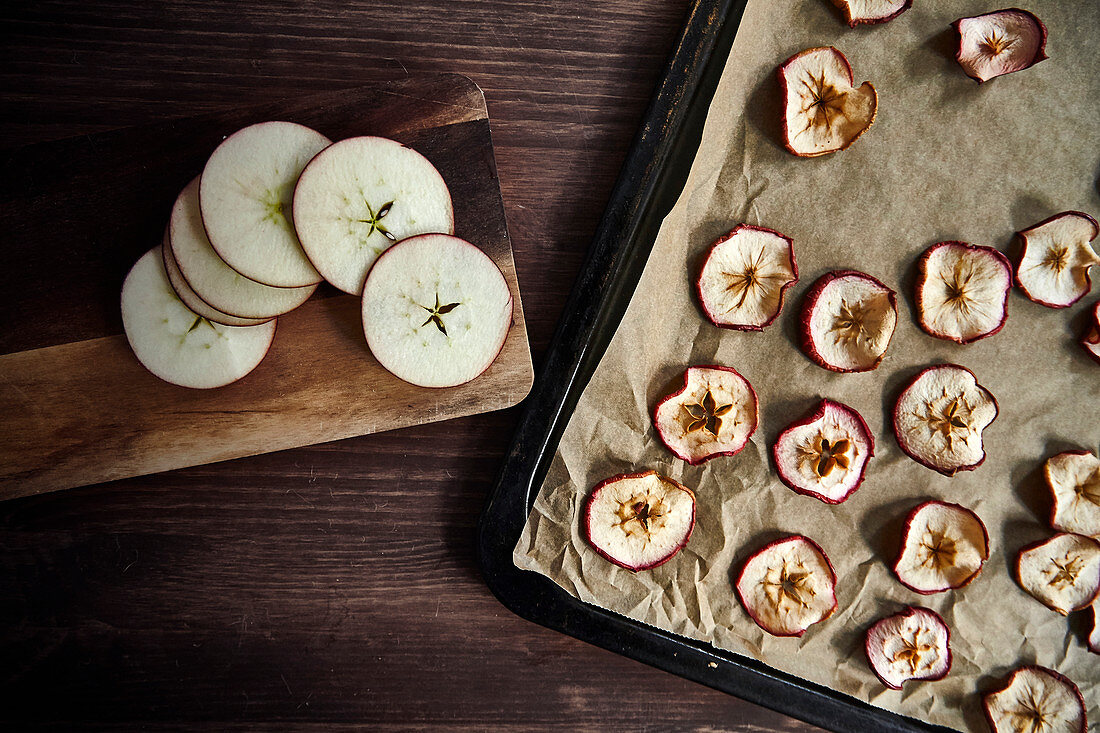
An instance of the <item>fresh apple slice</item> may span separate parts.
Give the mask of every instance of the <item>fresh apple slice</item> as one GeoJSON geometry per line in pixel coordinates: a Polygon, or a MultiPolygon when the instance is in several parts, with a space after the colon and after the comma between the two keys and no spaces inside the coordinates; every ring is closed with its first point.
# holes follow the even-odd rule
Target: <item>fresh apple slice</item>
{"type": "Polygon", "coordinates": [[[984,525],[974,512],[959,505],[940,501],[927,501],[914,508],[906,519],[901,550],[893,568],[896,576],[901,583],[915,592],[926,595],[962,587],[970,583],[980,572],[989,554],[988,534],[984,525]]]}
{"type": "Polygon", "coordinates": [[[837,579],[829,559],[819,545],[804,536],[794,535],[768,544],[749,557],[738,576],[736,590],[740,602],[754,622],[771,635],[801,637],[808,627],[829,617],[837,608],[835,589],[837,579]]]}
{"type": "Polygon", "coordinates": [[[877,93],[868,81],[856,89],[851,67],[843,53],[832,47],[819,47],[805,50],[789,58],[778,69],[779,82],[783,92],[784,119],[783,124],[784,143],[789,151],[801,157],[814,157],[846,149],[873,124],[877,109],[877,93]]]}
{"type": "Polygon", "coordinates": [[[798,280],[797,268],[791,239],[773,230],[741,223],[728,234],[717,240],[709,252],[696,285],[705,316],[715,325],[736,330],[759,331],[773,322],[782,308],[785,291],[798,280]]]}
{"type": "Polygon", "coordinates": [[[910,8],[913,0],[833,0],[834,4],[843,10],[849,27],[855,28],[862,24],[872,24],[883,23],[893,19],[910,8]]]}
{"type": "Polygon", "coordinates": [[[450,387],[470,381],[490,367],[504,345],[512,321],[513,301],[507,281],[495,263],[473,244],[448,234],[428,234],[407,238],[384,252],[371,270],[363,291],[362,316],[367,343],[380,364],[399,378],[416,385],[428,387],[450,387]]]}
{"type": "Polygon", "coordinates": [[[166,275],[175,293],[184,304],[198,315],[208,320],[227,326],[246,326],[259,325],[271,319],[254,319],[242,318],[224,313],[214,308],[201,299],[191,288],[183,276],[173,255],[166,235],[160,249],[162,253],[166,275]]]}
{"type": "Polygon", "coordinates": [[[900,691],[904,682],[912,680],[934,681],[944,678],[950,670],[952,659],[950,648],[950,630],[940,615],[927,608],[909,606],[901,612],[881,619],[868,629],[865,641],[865,650],[872,670],[887,687],[900,691]]]}
{"type": "Polygon", "coordinates": [[[846,500],[861,485],[869,459],[874,455],[874,439],[864,420],[852,407],[825,398],[810,415],[791,424],[780,433],[772,449],[779,479],[795,492],[815,497],[828,504],[837,504],[846,500]]]}
{"type": "Polygon", "coordinates": [[[815,282],[804,298],[800,319],[801,344],[808,357],[823,368],[838,372],[860,372],[874,370],[882,360],[891,340],[897,322],[896,293],[870,275],[852,270],[839,270],[824,274],[815,282]]]}
{"type": "Polygon", "coordinates": [[[1100,232],[1100,226],[1094,218],[1082,212],[1068,211],[1054,216],[1018,233],[1022,246],[1016,270],[1016,282],[1027,297],[1037,303],[1053,308],[1065,308],[1075,303],[1087,294],[1092,287],[1088,269],[1100,263],[1100,258],[1089,244],[1100,232]]]}
{"type": "Polygon", "coordinates": [[[613,563],[634,572],[650,569],[667,562],[686,545],[691,535],[695,519],[695,497],[692,491],[678,483],[653,471],[618,475],[605,480],[596,486],[585,503],[583,525],[586,538],[598,554],[613,563]]]}
{"type": "Polygon", "coordinates": [[[295,309],[307,300],[317,288],[316,284],[293,288],[268,286],[245,277],[227,265],[214,250],[206,234],[200,210],[199,179],[195,178],[178,196],[171,213],[167,243],[180,274],[195,295],[216,310],[245,319],[264,321],[295,309]]]}
{"type": "Polygon", "coordinates": [[[310,260],[327,281],[348,293],[360,295],[368,271],[378,256],[397,240],[425,233],[454,233],[454,221],[450,193],[441,175],[423,155],[395,141],[379,137],[356,137],[337,142],[316,156],[302,173],[294,193],[294,222],[303,247],[310,260]]]}
{"type": "Polygon", "coordinates": [[[893,428],[898,444],[904,452],[916,461],[947,476],[977,468],[985,459],[982,432],[998,415],[997,401],[991,393],[979,384],[971,371],[958,365],[943,364],[926,368],[912,379],[899,396],[893,413],[893,428]]]}
{"type": "Polygon", "coordinates": [[[1044,472],[1053,497],[1053,504],[1050,523],[1055,530],[1089,536],[1100,540],[1100,459],[1089,451],[1067,451],[1051,457],[1044,465],[1044,472]]]}
{"type": "Polygon", "coordinates": [[[276,331],[276,319],[255,326],[235,327],[216,324],[190,310],[177,296],[168,280],[162,251],[159,245],[141,257],[125,278],[121,296],[121,312],[125,332],[132,350],[143,366],[162,380],[185,387],[206,389],[223,386],[239,379],[254,369],[267,353],[276,331]]]}
{"type": "Polygon", "coordinates": [[[1084,536],[1070,533],[1059,533],[1047,540],[1032,544],[1020,551],[1017,560],[1017,577],[1022,587],[1035,598],[1063,616],[1092,604],[1100,587],[1100,542],[1084,536]]]}
{"type": "Polygon", "coordinates": [[[959,46],[956,53],[956,59],[966,74],[981,83],[999,76],[1028,68],[1047,58],[1045,47],[1047,32],[1042,22],[1030,12],[1016,8],[1011,8],[973,17],[957,19],[952,25],[959,37],[959,46]]]}
{"type": "Polygon", "coordinates": [[[202,219],[211,244],[221,259],[239,273],[253,280],[275,287],[301,287],[318,283],[322,278],[310,263],[299,243],[290,216],[294,187],[303,168],[318,152],[331,144],[330,140],[315,130],[296,123],[273,121],[251,125],[229,136],[214,150],[201,175],[199,193],[202,219]]]}
{"type": "Polygon", "coordinates": [[[934,337],[965,344],[990,336],[1000,331],[1007,319],[1007,302],[1012,283],[1012,266],[1008,259],[996,249],[955,241],[945,241],[929,247],[919,259],[916,300],[921,328],[934,337]]]}
{"type": "Polygon", "coordinates": [[[1000,689],[983,696],[983,708],[992,733],[1085,733],[1087,726],[1086,710],[1083,696],[1078,688],[1070,679],[1055,671],[1044,667],[1028,665],[1014,670],[1000,689]]]}
{"type": "Polygon", "coordinates": [[[1096,361],[1100,364],[1100,301],[1097,301],[1092,307],[1088,315],[1088,320],[1085,331],[1081,338],[1080,343],[1087,353],[1096,361]]]}
{"type": "Polygon", "coordinates": [[[734,455],[742,450],[757,427],[758,409],[756,394],[748,381],[733,369],[721,366],[692,366],[684,372],[684,387],[658,401],[654,411],[654,423],[661,441],[679,458],[694,466],[718,455],[734,455]]]}

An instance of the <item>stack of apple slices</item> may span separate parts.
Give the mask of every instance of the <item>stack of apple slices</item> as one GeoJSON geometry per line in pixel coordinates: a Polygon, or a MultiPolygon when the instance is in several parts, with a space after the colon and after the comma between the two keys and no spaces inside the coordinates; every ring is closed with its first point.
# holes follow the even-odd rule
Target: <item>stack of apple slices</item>
{"type": "Polygon", "coordinates": [[[314,130],[294,123],[275,121],[248,126],[227,138],[214,151],[200,176],[185,187],[173,206],[163,244],[146,253],[131,270],[123,286],[121,307],[125,332],[136,357],[151,373],[171,383],[192,388],[218,388],[241,378],[256,368],[268,351],[276,330],[276,318],[302,304],[315,290],[321,279],[304,254],[288,214],[297,179],[308,161],[332,142],[314,130]]]}
{"type": "Polygon", "coordinates": [[[132,269],[122,290],[123,325],[135,355],[153,374],[171,383],[194,388],[220,387],[244,376],[259,364],[273,339],[276,318],[302,305],[324,279],[347,293],[364,296],[363,321],[368,345],[383,367],[405,381],[421,386],[444,387],[468,382],[488,368],[502,348],[512,320],[512,292],[497,265],[477,247],[455,236],[451,195],[441,175],[424,156],[394,141],[378,137],[354,137],[334,144],[319,132],[295,123],[275,121],[251,125],[226,138],[213,152],[200,176],[187,185],[174,203],[163,244],[148,252],[132,269]]]}

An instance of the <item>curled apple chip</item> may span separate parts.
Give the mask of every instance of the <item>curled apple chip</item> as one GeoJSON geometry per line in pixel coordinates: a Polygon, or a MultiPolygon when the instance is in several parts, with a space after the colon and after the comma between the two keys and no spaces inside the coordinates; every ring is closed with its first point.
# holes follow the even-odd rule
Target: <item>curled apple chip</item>
{"type": "Polygon", "coordinates": [[[1088,315],[1088,322],[1084,333],[1081,338],[1080,343],[1087,353],[1096,361],[1100,364],[1100,301],[1096,301],[1088,315]]]}
{"type": "Polygon", "coordinates": [[[1093,615],[1093,626],[1088,638],[1087,647],[1092,653],[1100,654],[1100,595],[1098,595],[1091,604],[1091,608],[1093,615]]]}
{"type": "Polygon", "coordinates": [[[707,256],[696,284],[701,304],[706,317],[717,326],[738,330],[759,331],[773,322],[782,308],[785,291],[798,280],[797,268],[791,239],[773,230],[740,223],[734,230],[716,241],[707,256]]]}
{"type": "Polygon", "coordinates": [[[815,497],[828,504],[837,504],[846,500],[860,485],[863,479],[868,461],[874,454],[874,439],[864,420],[855,409],[843,404],[825,398],[810,415],[791,424],[779,434],[772,450],[779,478],[783,483],[796,492],[815,497]]]}
{"type": "Polygon", "coordinates": [[[996,249],[955,241],[947,241],[934,244],[924,252],[919,261],[916,289],[916,300],[921,328],[934,337],[967,344],[999,332],[1007,319],[1007,302],[1012,283],[1012,267],[1008,259],[996,249]]]}
{"type": "Polygon", "coordinates": [[[881,619],[868,629],[865,641],[865,650],[872,670],[886,686],[892,689],[901,689],[904,682],[911,680],[939,680],[946,676],[951,667],[950,632],[942,617],[931,609],[909,606],[901,612],[881,619]]]}
{"type": "Polygon", "coordinates": [[[778,69],[779,82],[783,92],[784,119],[783,124],[784,143],[789,151],[801,157],[814,157],[846,149],[873,124],[877,109],[877,93],[869,81],[856,88],[851,68],[845,56],[834,47],[818,47],[805,50],[789,58],[778,69]]]}
{"type": "Polygon", "coordinates": [[[959,37],[959,46],[956,52],[956,59],[966,74],[981,83],[1002,75],[1026,69],[1047,58],[1045,53],[1046,29],[1042,22],[1030,12],[1016,8],[1012,8],[972,17],[958,19],[952,25],[959,37]]]}
{"type": "Polygon", "coordinates": [[[765,545],[745,562],[736,582],[736,591],[742,605],[754,622],[767,632],[776,636],[801,636],[808,627],[829,617],[837,607],[835,592],[836,576],[831,564],[821,547],[811,540],[801,535],[794,535],[765,545]]]}
{"type": "Polygon", "coordinates": [[[895,292],[870,275],[852,270],[840,270],[827,273],[818,279],[804,297],[800,319],[801,344],[808,357],[823,368],[838,372],[861,372],[875,369],[882,360],[895,330],[897,316],[895,292]]]}
{"type": "Polygon", "coordinates": [[[583,528],[587,540],[600,555],[615,564],[634,572],[654,568],[671,559],[689,541],[695,521],[695,497],[692,491],[678,483],[651,470],[642,473],[617,475],[603,481],[595,487],[586,502],[583,515],[583,528]]]}
{"type": "Polygon", "coordinates": [[[1086,733],[1087,721],[1084,699],[1078,687],[1064,675],[1044,667],[1027,665],[1018,668],[1007,678],[1003,687],[983,696],[983,708],[992,733],[1086,733]]]}
{"type": "Polygon", "coordinates": [[[1055,530],[1089,536],[1100,540],[1100,459],[1089,451],[1067,451],[1051,457],[1044,465],[1044,473],[1053,497],[1053,505],[1050,523],[1055,530]]]}
{"type": "Polygon", "coordinates": [[[872,24],[883,23],[893,19],[911,7],[913,0],[832,0],[844,13],[849,26],[854,28],[862,24],[872,24]]]}
{"type": "Polygon", "coordinates": [[[958,471],[973,470],[986,459],[981,433],[998,415],[998,405],[992,394],[978,383],[973,373],[958,365],[945,364],[926,368],[912,379],[898,398],[893,415],[893,428],[898,444],[904,452],[919,463],[951,477],[958,471]]]}
{"type": "Polygon", "coordinates": [[[1027,546],[1018,554],[1016,570],[1020,585],[1035,598],[1060,614],[1065,615],[1088,606],[1095,598],[1100,587],[1100,543],[1090,538],[1070,533],[1059,533],[1047,540],[1027,546]]]}
{"type": "Polygon", "coordinates": [[[1100,226],[1094,218],[1082,212],[1068,211],[1056,215],[1018,233],[1022,246],[1016,270],[1016,282],[1027,297],[1033,301],[1052,308],[1064,308],[1076,303],[1091,290],[1090,268],[1100,263],[1100,257],[1089,244],[1100,232],[1100,226]]]}
{"type": "Polygon", "coordinates": [[[684,372],[684,387],[664,398],[655,406],[654,423],[661,441],[679,458],[694,466],[718,455],[733,455],[742,450],[757,427],[758,419],[758,406],[756,394],[749,382],[732,368],[721,366],[692,366],[684,372]]]}
{"type": "Polygon", "coordinates": [[[902,584],[918,593],[926,595],[962,587],[970,583],[980,572],[985,560],[989,558],[988,536],[985,526],[974,512],[957,504],[929,500],[912,510],[906,520],[901,550],[893,568],[896,576],[902,584]]]}

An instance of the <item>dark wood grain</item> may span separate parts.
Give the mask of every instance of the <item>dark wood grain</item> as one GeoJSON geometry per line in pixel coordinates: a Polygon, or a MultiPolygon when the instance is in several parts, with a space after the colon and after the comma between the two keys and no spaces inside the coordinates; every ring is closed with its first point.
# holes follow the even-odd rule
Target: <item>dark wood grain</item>
{"type": "MultiPolygon", "coordinates": [[[[356,725],[379,730],[808,730],[807,726],[514,618],[492,598],[476,573],[473,555],[473,526],[517,418],[513,410],[0,504],[0,729],[325,730],[356,725]]],[[[235,2],[88,3],[62,1],[5,5],[0,22],[0,145],[19,145],[363,84],[412,72],[460,72],[481,84],[489,101],[500,178],[535,357],[544,350],[634,131],[688,5],[684,0],[539,3],[495,0],[342,2],[235,2]]]]}

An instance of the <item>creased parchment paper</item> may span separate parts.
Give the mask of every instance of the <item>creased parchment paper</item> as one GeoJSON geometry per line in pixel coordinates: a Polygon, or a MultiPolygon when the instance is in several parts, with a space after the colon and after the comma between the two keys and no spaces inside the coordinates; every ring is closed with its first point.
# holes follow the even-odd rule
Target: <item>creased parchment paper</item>
{"type": "Polygon", "coordinates": [[[1100,4],[1092,0],[1035,0],[1028,5],[1049,27],[1048,61],[979,86],[953,60],[952,20],[998,8],[981,2],[923,2],[885,25],[849,30],[826,0],[751,0],[707,118],[700,148],[683,192],[665,221],[624,319],[573,415],[514,553],[516,566],[542,573],[584,602],[763,661],[768,665],[908,716],[964,730],[985,731],[979,696],[1019,663],[1036,663],[1059,670],[1080,685],[1091,721],[1100,721],[1100,659],[1083,646],[1092,615],[1086,609],[1067,620],[1028,596],[1013,580],[1014,559],[1021,546],[1052,534],[1045,522],[1049,503],[1040,468],[1046,457],[1074,447],[1096,451],[1100,442],[1100,368],[1074,343],[1100,288],[1075,306],[1059,311],[1035,305],[1014,290],[1004,331],[966,347],[935,339],[917,327],[912,294],[917,254],[936,241],[957,239],[996,247],[1014,256],[1013,233],[1067,208],[1100,214],[1100,76],[1096,62],[1100,4]],[[697,524],[688,546],[673,561],[635,575],[599,558],[580,535],[579,511],[590,488],[611,474],[655,468],[697,491],[697,524]],[[904,381],[928,364],[953,361],[971,369],[1000,402],[1000,415],[984,433],[988,460],[977,469],[947,479],[903,455],[889,430],[889,413],[904,381]],[[793,238],[801,276],[775,325],[755,335],[718,329],[703,319],[691,287],[709,243],[741,221],[774,228],[793,238]],[[872,80],[880,97],[877,122],[850,150],[816,159],[798,159],[780,147],[777,66],[796,51],[833,44],[849,57],[857,83],[872,80]],[[861,268],[899,291],[899,324],[883,364],[871,373],[838,375],[815,366],[796,348],[795,323],[802,296],[816,278],[830,269],[861,268]],[[752,382],[760,397],[761,425],[744,452],[693,467],[673,457],[659,442],[649,417],[658,398],[678,387],[685,366],[711,363],[733,366],[752,382]],[[800,638],[771,638],[751,621],[733,595],[733,576],[742,561],[767,540],[802,532],[823,546],[837,570],[839,610],[800,638]],[[850,404],[863,415],[877,439],[864,485],[844,503],[833,507],[785,488],[777,479],[766,449],[783,427],[825,396],[850,404]],[[960,503],[976,511],[989,528],[992,554],[980,577],[964,589],[923,597],[899,585],[889,570],[899,546],[902,519],[913,506],[931,497],[960,503]],[[939,611],[951,628],[954,663],[948,678],[888,691],[871,673],[862,651],[864,631],[874,620],[912,603],[939,611]]]}

